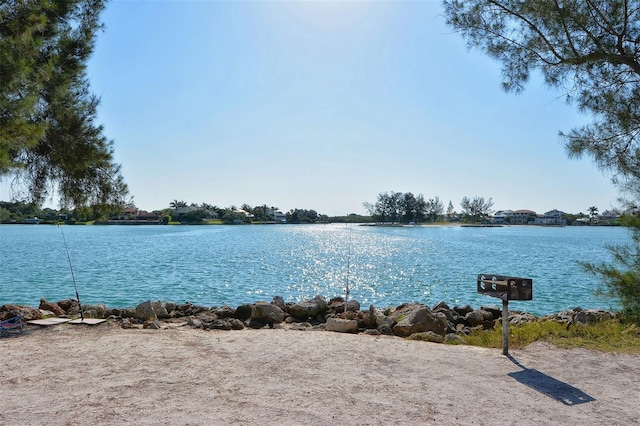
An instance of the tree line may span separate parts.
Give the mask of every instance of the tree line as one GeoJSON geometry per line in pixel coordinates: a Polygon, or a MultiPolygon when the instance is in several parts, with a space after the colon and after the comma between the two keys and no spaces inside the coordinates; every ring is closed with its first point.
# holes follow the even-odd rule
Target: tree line
{"type": "Polygon", "coordinates": [[[291,209],[285,213],[280,212],[278,207],[265,204],[256,206],[252,206],[248,204],[243,204],[238,208],[235,204],[225,208],[207,203],[188,203],[184,201],[174,200],[169,203],[169,209],[162,212],[171,216],[172,221],[186,223],[200,223],[207,219],[218,219],[227,224],[237,224],[257,222],[265,223],[282,221],[294,224],[328,222],[329,217],[312,209],[301,209],[297,208],[291,209]]]}
{"type": "Polygon", "coordinates": [[[379,193],[375,203],[365,202],[362,207],[378,222],[405,223],[415,223],[443,221],[460,221],[472,223],[480,223],[488,220],[493,211],[492,207],[494,203],[491,198],[485,200],[483,196],[465,197],[461,200],[459,214],[455,209],[453,203],[449,200],[446,211],[443,203],[438,196],[427,199],[421,194],[415,195],[410,192],[405,193],[393,191],[389,192],[379,193]]]}

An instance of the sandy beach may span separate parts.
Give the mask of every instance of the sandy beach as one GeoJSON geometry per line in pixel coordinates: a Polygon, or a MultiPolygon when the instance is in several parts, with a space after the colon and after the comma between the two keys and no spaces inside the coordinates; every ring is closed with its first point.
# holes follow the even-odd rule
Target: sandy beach
{"type": "Polygon", "coordinates": [[[428,343],[387,336],[351,335],[331,332],[272,329],[232,331],[206,331],[187,328],[152,330],[125,330],[109,323],[95,326],[65,324],[43,328],[31,326],[25,335],[1,339],[0,386],[0,425],[160,424],[183,425],[267,425],[298,424],[312,425],[465,424],[485,425],[508,424],[529,425],[552,424],[634,424],[640,416],[638,401],[640,357],[600,353],[586,350],[563,350],[540,342],[503,357],[501,350],[428,343]]]}

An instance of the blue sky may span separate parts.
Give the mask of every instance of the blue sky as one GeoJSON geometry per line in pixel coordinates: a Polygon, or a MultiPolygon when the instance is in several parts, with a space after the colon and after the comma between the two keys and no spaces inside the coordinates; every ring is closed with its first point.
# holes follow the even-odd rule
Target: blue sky
{"type": "Polygon", "coordinates": [[[430,198],[437,196],[446,204],[451,200],[458,211],[462,196],[492,197],[495,209],[531,209],[540,213],[555,208],[576,214],[594,205],[602,211],[617,205],[617,191],[589,159],[569,160],[557,135],[589,120],[564,103],[561,94],[547,89],[534,77],[523,95],[505,94],[501,88],[500,65],[479,52],[468,50],[463,39],[446,27],[439,1],[382,2],[192,1],[112,1],[102,14],[106,30],[100,34],[88,71],[93,91],[101,97],[98,121],[105,126],[105,134],[115,141],[115,154],[139,209],[165,209],[173,199],[224,206],[244,204],[277,206],[284,211],[294,208],[314,209],[329,216],[364,212],[362,202],[375,202],[378,194],[387,191],[412,192],[430,198]]]}

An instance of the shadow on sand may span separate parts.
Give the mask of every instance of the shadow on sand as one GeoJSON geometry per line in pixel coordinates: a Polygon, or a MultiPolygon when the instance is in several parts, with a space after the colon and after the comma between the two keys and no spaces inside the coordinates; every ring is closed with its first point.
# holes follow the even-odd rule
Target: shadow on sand
{"type": "Polygon", "coordinates": [[[595,399],[581,390],[561,381],[547,375],[537,370],[526,368],[510,355],[507,357],[516,365],[522,369],[522,371],[508,373],[508,375],[523,384],[564,404],[570,406],[595,401],[595,399]]]}

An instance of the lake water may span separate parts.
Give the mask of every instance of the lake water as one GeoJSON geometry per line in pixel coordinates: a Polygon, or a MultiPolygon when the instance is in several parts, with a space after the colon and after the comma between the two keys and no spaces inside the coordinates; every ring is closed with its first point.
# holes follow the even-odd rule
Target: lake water
{"type": "Polygon", "coordinates": [[[476,294],[476,278],[479,272],[533,278],[533,301],[510,303],[510,308],[524,310],[541,315],[579,306],[585,308],[618,308],[618,301],[594,296],[594,290],[601,284],[597,278],[582,271],[577,261],[599,262],[611,259],[605,244],[623,244],[631,241],[629,230],[619,227],[573,227],[555,228],[533,227],[471,228],[439,226],[395,228],[329,224],[324,225],[176,226],[80,226],[0,225],[0,304],[11,303],[37,306],[41,297],[54,301],[76,297],[63,236],[66,240],[82,304],[104,303],[109,307],[133,306],[148,299],[192,303],[205,306],[238,305],[282,296],[287,301],[301,301],[320,294],[328,298],[344,295],[348,283],[352,298],[359,301],[364,310],[370,306],[393,306],[406,302],[462,304],[480,305],[499,304],[500,300],[476,294]]]}

